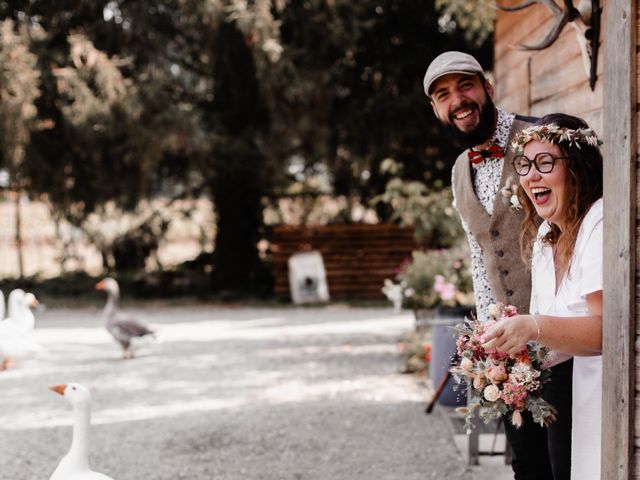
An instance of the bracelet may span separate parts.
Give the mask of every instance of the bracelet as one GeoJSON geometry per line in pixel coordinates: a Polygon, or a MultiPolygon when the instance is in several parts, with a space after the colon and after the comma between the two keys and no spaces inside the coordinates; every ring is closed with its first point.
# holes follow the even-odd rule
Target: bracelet
{"type": "Polygon", "coordinates": [[[536,315],[532,314],[530,315],[534,322],[536,326],[537,332],[537,336],[535,340],[537,342],[539,339],[541,331],[540,330],[539,324],[537,320],[536,315]]]}

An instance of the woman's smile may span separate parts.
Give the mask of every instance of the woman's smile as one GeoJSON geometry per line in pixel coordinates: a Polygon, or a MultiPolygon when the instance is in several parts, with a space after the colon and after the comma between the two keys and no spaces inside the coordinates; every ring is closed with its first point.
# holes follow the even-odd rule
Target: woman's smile
{"type": "Polygon", "coordinates": [[[534,204],[539,205],[543,205],[548,202],[551,194],[552,190],[546,187],[531,187],[531,193],[533,196],[532,201],[533,199],[534,204]]]}
{"type": "MultiPolygon", "coordinates": [[[[542,218],[553,223],[562,228],[566,213],[568,189],[566,184],[567,178],[566,169],[563,160],[555,160],[553,168],[549,173],[540,173],[536,166],[532,164],[529,172],[525,175],[520,177],[520,184],[533,204],[538,215],[542,218]]],[[[524,146],[524,155],[530,159],[535,159],[539,153],[548,153],[555,157],[564,157],[562,150],[554,144],[536,141],[531,141],[524,146]]]]}

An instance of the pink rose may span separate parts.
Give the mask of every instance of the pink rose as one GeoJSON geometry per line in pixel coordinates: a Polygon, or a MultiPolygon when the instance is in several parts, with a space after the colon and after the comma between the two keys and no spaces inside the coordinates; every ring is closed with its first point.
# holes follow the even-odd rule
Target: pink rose
{"type": "Polygon", "coordinates": [[[504,365],[493,365],[487,369],[487,376],[492,383],[496,384],[504,381],[508,378],[508,374],[504,365]]]}
{"type": "Polygon", "coordinates": [[[485,377],[482,375],[476,375],[473,381],[473,387],[477,390],[481,390],[485,387],[487,382],[486,381],[485,377]]]}
{"type": "Polygon", "coordinates": [[[506,305],[504,308],[503,313],[503,317],[511,317],[515,316],[519,313],[518,312],[516,307],[512,305],[506,305]]]}

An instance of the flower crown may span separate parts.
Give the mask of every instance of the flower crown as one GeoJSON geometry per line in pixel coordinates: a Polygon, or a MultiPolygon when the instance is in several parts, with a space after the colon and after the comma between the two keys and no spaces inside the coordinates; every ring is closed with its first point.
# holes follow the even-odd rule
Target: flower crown
{"type": "Polygon", "coordinates": [[[516,155],[522,154],[524,146],[531,141],[537,141],[558,144],[564,142],[569,144],[569,146],[574,146],[580,149],[580,143],[585,143],[590,146],[597,147],[603,143],[597,136],[594,130],[590,128],[584,128],[572,129],[563,127],[553,124],[529,126],[516,135],[515,139],[510,146],[516,155]]]}

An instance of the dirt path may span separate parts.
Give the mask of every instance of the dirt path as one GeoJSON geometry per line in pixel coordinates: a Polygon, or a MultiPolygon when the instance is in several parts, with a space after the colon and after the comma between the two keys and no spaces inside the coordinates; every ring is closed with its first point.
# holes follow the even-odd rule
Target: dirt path
{"type": "Polygon", "coordinates": [[[0,374],[0,479],[46,480],[70,445],[72,413],[63,399],[47,389],[49,385],[74,381],[87,385],[93,391],[92,466],[117,480],[226,479],[303,480],[396,480],[508,478],[491,469],[466,467],[453,443],[443,415],[424,416],[423,409],[428,392],[414,377],[397,374],[400,364],[396,341],[401,333],[411,328],[412,320],[409,314],[395,314],[389,309],[357,309],[335,306],[324,309],[265,309],[202,307],[147,307],[132,311],[142,319],[159,327],[161,342],[144,346],[135,360],[120,361],[118,347],[101,326],[98,309],[55,309],[38,315],[35,339],[44,347],[44,352],[0,374]]]}

